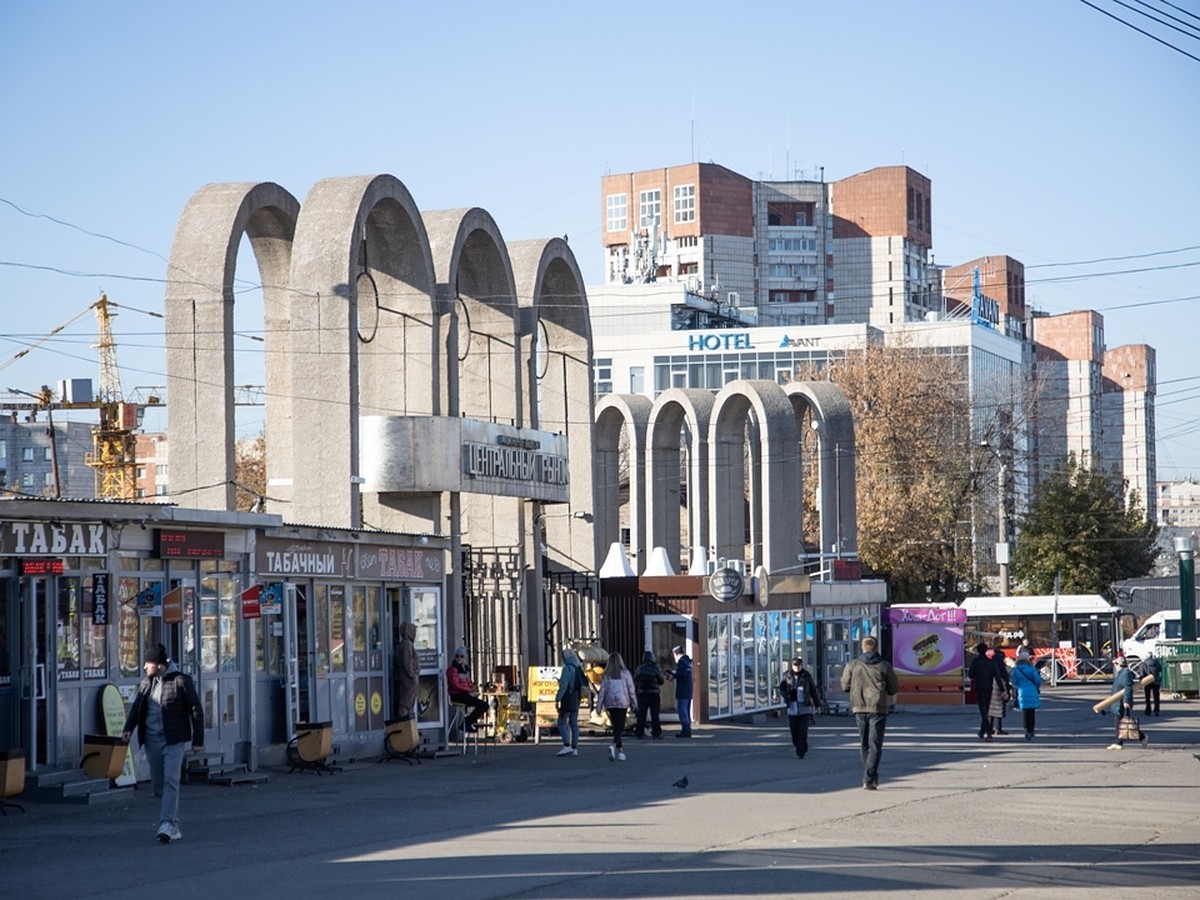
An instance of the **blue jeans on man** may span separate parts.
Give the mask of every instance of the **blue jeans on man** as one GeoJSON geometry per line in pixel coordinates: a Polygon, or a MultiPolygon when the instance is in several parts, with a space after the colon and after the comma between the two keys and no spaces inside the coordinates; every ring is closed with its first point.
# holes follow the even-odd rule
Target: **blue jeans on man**
{"type": "Polygon", "coordinates": [[[692,718],[691,714],[692,698],[677,698],[676,703],[678,716],[681,728],[680,735],[690,737],[692,729],[692,718]]]}
{"type": "Polygon", "coordinates": [[[150,768],[152,789],[155,796],[160,798],[159,825],[178,826],[179,793],[183,761],[189,745],[185,742],[166,744],[164,735],[160,733],[156,734],[148,731],[144,748],[150,768]]]}
{"type": "Polygon", "coordinates": [[[564,747],[569,747],[573,749],[578,749],[580,731],[579,724],[579,711],[577,706],[573,708],[560,710],[557,722],[558,731],[562,739],[564,747]]]}

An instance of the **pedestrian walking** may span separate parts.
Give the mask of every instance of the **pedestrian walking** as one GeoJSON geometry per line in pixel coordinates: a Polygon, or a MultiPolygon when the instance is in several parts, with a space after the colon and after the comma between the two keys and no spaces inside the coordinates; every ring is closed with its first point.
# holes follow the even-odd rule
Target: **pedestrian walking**
{"type": "Polygon", "coordinates": [[[663,738],[660,718],[661,702],[660,688],[665,682],[661,669],[652,650],[646,650],[641,664],[634,672],[634,681],[637,693],[637,703],[635,737],[639,739],[644,738],[648,717],[652,736],[655,740],[663,738]]]}
{"type": "Polygon", "coordinates": [[[555,756],[578,756],[579,730],[578,718],[582,695],[587,682],[575,650],[567,648],[562,651],[563,665],[559,679],[556,697],[556,708],[558,712],[557,726],[564,746],[557,752],[555,756]]]}
{"type": "Polygon", "coordinates": [[[1117,657],[1114,661],[1113,693],[1124,691],[1120,704],[1120,713],[1117,720],[1115,741],[1106,748],[1110,750],[1122,751],[1125,740],[1136,736],[1143,748],[1148,745],[1149,737],[1141,730],[1139,721],[1133,714],[1134,692],[1134,676],[1127,666],[1124,657],[1117,657]]]}
{"type": "Polygon", "coordinates": [[[1003,729],[1003,720],[1008,708],[1012,693],[1010,675],[1008,667],[1008,659],[1003,650],[1001,642],[997,640],[994,647],[988,652],[995,665],[998,689],[993,692],[993,697],[989,709],[989,713],[992,719],[994,735],[1008,735],[1003,729]]]}
{"type": "Polygon", "coordinates": [[[803,759],[808,751],[808,732],[813,720],[815,711],[820,705],[820,699],[817,687],[809,672],[803,666],[802,658],[798,656],[791,661],[790,672],[785,673],[778,687],[779,692],[786,706],[792,742],[798,758],[803,759]]]}
{"type": "Polygon", "coordinates": [[[861,640],[862,654],[844,667],[840,681],[842,689],[849,693],[851,708],[856,717],[860,741],[860,754],[863,766],[864,790],[876,790],[878,786],[880,762],[888,712],[894,697],[899,691],[899,683],[893,668],[878,652],[878,640],[868,635],[861,640]]]}
{"type": "Polygon", "coordinates": [[[1144,686],[1145,716],[1160,716],[1162,669],[1162,664],[1152,652],[1143,660],[1140,666],[1140,673],[1143,679],[1148,676],[1153,676],[1154,680],[1144,686]]]}
{"type": "Polygon", "coordinates": [[[1022,713],[1025,740],[1030,741],[1035,736],[1036,724],[1036,711],[1040,706],[1040,697],[1041,675],[1033,665],[1031,657],[1027,649],[1023,645],[1017,652],[1017,662],[1010,676],[1011,683],[1015,696],[1015,704],[1022,713]]]}
{"type": "Polygon", "coordinates": [[[632,676],[625,666],[619,653],[613,652],[608,657],[596,701],[598,708],[607,712],[612,731],[612,742],[609,748],[610,759],[614,761],[625,761],[626,757],[623,750],[623,737],[629,709],[637,710],[637,696],[632,676]]]}
{"type": "Polygon", "coordinates": [[[989,648],[985,642],[981,641],[976,645],[976,655],[969,666],[968,671],[980,715],[979,739],[989,742],[993,739],[994,727],[990,712],[992,696],[996,688],[997,675],[993,659],[988,656],[989,648]]]}
{"type": "Polygon", "coordinates": [[[150,766],[153,795],[160,798],[157,840],[163,843],[181,840],[182,834],[179,828],[179,788],[184,758],[189,742],[194,751],[202,751],[204,742],[204,720],[202,707],[193,680],[170,661],[162,643],[145,647],[143,668],[146,676],[139,684],[123,728],[123,740],[128,743],[136,729],[138,741],[145,751],[150,766]]]}
{"type": "Polygon", "coordinates": [[[676,645],[672,651],[675,661],[675,668],[672,674],[675,685],[676,707],[681,729],[676,738],[692,738],[692,720],[691,713],[694,688],[692,659],[685,653],[683,645],[676,645]]]}

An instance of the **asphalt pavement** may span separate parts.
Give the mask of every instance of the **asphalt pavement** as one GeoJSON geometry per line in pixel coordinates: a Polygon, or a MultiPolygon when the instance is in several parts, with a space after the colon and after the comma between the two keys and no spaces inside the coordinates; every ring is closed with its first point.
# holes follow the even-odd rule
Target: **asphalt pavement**
{"type": "Polygon", "coordinates": [[[271,769],[269,783],[228,787],[189,783],[182,788],[180,843],[155,843],[157,803],[145,785],[120,803],[88,806],[17,797],[27,811],[0,817],[0,898],[266,898],[395,897],[418,898],[752,897],[1017,898],[1195,898],[1200,887],[1200,701],[1164,699],[1162,716],[1142,720],[1151,743],[1109,752],[1114,719],[1090,712],[1108,685],[1048,687],[1035,741],[1023,740],[1018,712],[1005,720],[1010,736],[979,742],[975,707],[903,707],[889,718],[879,791],[864,792],[853,717],[819,717],[807,758],[798,761],[790,745],[785,717],[697,728],[693,739],[626,740],[627,762],[609,761],[606,736],[585,736],[577,758],[556,758],[557,741],[481,747],[478,755],[432,758],[419,765],[358,759],[333,776],[271,769]]]}

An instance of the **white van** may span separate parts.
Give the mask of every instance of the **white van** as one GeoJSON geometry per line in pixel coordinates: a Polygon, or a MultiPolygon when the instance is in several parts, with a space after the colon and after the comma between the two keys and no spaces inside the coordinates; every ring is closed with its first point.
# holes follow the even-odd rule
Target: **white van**
{"type": "MultiPolygon", "coordinates": [[[[1181,639],[1182,623],[1180,610],[1168,610],[1157,612],[1148,617],[1132,636],[1122,642],[1122,653],[1130,663],[1143,659],[1155,653],[1160,642],[1165,641],[1177,641],[1181,639]]],[[[1197,631],[1200,635],[1200,611],[1197,611],[1197,631]]]]}

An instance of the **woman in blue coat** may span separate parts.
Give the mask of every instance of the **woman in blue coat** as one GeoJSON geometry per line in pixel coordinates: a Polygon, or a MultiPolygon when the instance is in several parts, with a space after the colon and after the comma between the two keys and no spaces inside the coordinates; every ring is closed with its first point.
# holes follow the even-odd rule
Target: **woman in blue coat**
{"type": "Polygon", "coordinates": [[[1016,665],[1010,675],[1012,687],[1016,694],[1016,705],[1022,712],[1025,737],[1028,742],[1034,738],[1036,710],[1040,707],[1040,697],[1041,675],[1033,665],[1028,650],[1022,646],[1018,652],[1016,665]]]}

